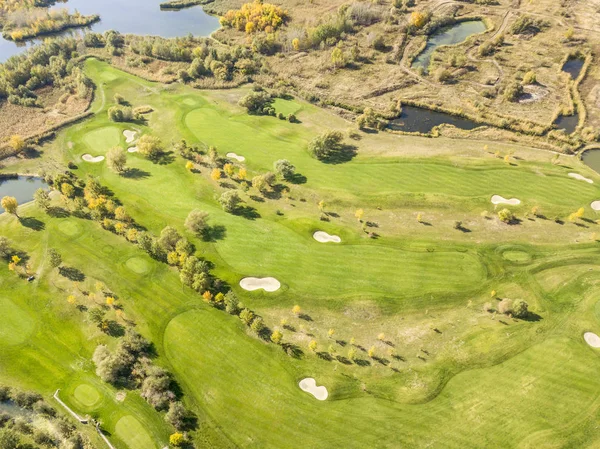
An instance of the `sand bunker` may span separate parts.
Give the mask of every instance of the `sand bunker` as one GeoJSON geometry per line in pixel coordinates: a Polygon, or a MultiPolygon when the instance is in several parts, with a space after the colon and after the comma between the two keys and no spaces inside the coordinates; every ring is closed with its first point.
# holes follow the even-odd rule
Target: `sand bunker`
{"type": "Polygon", "coordinates": [[[591,203],[591,208],[596,211],[600,211],[600,200],[599,200],[591,203]]]}
{"type": "Polygon", "coordinates": [[[323,231],[318,231],[313,234],[313,238],[317,241],[323,243],[333,242],[334,243],[339,243],[341,242],[341,238],[339,236],[335,235],[331,235],[323,231]]]}
{"type": "Polygon", "coordinates": [[[127,151],[130,153],[135,153],[139,151],[139,150],[137,146],[134,146],[130,148],[129,147],[127,151]]]}
{"type": "Polygon", "coordinates": [[[515,205],[519,205],[521,202],[520,200],[515,198],[507,199],[499,195],[493,195],[491,199],[492,204],[496,205],[501,204],[515,205]]]}
{"type": "Polygon", "coordinates": [[[231,152],[226,154],[226,157],[234,159],[240,162],[244,162],[245,161],[245,157],[238,155],[235,153],[234,153],[231,152]]]}
{"type": "Polygon", "coordinates": [[[568,176],[573,178],[579,180],[587,182],[591,184],[595,183],[594,182],[593,180],[585,177],[579,174],[575,173],[568,173],[568,176]]]}
{"type": "Polygon", "coordinates": [[[82,157],[83,160],[87,162],[96,163],[103,161],[106,158],[103,156],[99,156],[93,157],[92,155],[88,154],[84,154],[82,157]]]}
{"type": "Polygon", "coordinates": [[[273,292],[279,289],[281,285],[279,281],[272,277],[259,278],[253,277],[245,277],[240,282],[240,286],[244,289],[248,291],[252,291],[260,289],[263,289],[268,292],[273,292]]]}
{"type": "Polygon", "coordinates": [[[299,382],[299,386],[302,390],[311,394],[318,400],[322,401],[326,400],[328,396],[328,392],[325,386],[317,386],[314,378],[305,378],[299,382]]]}
{"type": "Polygon", "coordinates": [[[600,338],[597,334],[590,332],[586,332],[583,337],[587,344],[594,348],[600,348],[600,338]]]}
{"type": "Polygon", "coordinates": [[[136,131],[126,130],[124,130],[123,133],[126,139],[126,143],[130,143],[134,141],[136,133],[137,133],[136,131]]]}

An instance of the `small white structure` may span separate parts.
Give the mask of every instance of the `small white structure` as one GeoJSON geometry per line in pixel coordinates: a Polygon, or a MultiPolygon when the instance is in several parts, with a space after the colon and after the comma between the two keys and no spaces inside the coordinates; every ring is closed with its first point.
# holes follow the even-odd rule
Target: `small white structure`
{"type": "Polygon", "coordinates": [[[313,234],[313,238],[317,241],[321,243],[329,243],[327,242],[339,243],[341,242],[341,238],[339,236],[335,235],[331,235],[326,232],[322,231],[318,231],[313,234]]]}
{"type": "Polygon", "coordinates": [[[575,173],[568,173],[568,176],[578,180],[584,181],[588,183],[593,184],[594,182],[593,180],[585,177],[579,174],[575,173]]]}
{"type": "Polygon", "coordinates": [[[242,288],[248,291],[254,291],[260,289],[262,289],[268,292],[274,292],[278,290],[281,286],[280,282],[276,279],[272,277],[259,278],[255,277],[246,277],[241,280],[239,284],[242,288]]]}
{"type": "Polygon", "coordinates": [[[318,400],[322,401],[326,400],[328,396],[328,392],[326,387],[322,386],[317,386],[315,378],[305,378],[299,382],[299,387],[304,391],[311,394],[318,400]]]}
{"type": "Polygon", "coordinates": [[[515,205],[519,205],[521,202],[519,199],[515,198],[507,199],[499,195],[493,195],[491,199],[492,204],[496,205],[501,204],[515,205]]]}
{"type": "Polygon", "coordinates": [[[586,343],[590,346],[594,348],[600,348],[600,338],[597,334],[590,332],[586,332],[583,336],[586,343]]]}
{"type": "Polygon", "coordinates": [[[233,152],[230,152],[226,154],[226,157],[237,160],[239,162],[244,162],[246,158],[233,152]]]}
{"type": "Polygon", "coordinates": [[[89,154],[85,154],[83,155],[82,156],[82,160],[92,163],[97,163],[101,162],[106,158],[103,156],[97,156],[95,157],[89,154]]]}

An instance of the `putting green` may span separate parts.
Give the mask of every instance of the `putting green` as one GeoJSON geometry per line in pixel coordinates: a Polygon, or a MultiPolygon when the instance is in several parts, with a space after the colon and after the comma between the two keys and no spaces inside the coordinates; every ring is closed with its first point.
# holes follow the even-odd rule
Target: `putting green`
{"type": "Polygon", "coordinates": [[[58,225],[58,229],[64,234],[70,236],[74,236],[79,234],[80,232],[80,227],[76,222],[72,221],[64,221],[58,225]]]}
{"type": "Polygon", "coordinates": [[[83,141],[93,153],[94,155],[103,154],[113,147],[119,145],[122,134],[120,129],[114,126],[105,126],[89,132],[84,136],[83,141]]]}
{"type": "Polygon", "coordinates": [[[29,313],[16,304],[11,300],[7,298],[0,298],[0,316],[2,316],[2,324],[0,327],[0,346],[5,345],[16,345],[25,342],[31,334],[35,326],[35,320],[29,313]]]}
{"type": "Polygon", "coordinates": [[[127,260],[125,264],[130,270],[136,273],[141,274],[145,274],[150,270],[150,266],[148,262],[144,259],[140,257],[134,257],[127,260]]]}
{"type": "Polygon", "coordinates": [[[193,106],[197,104],[197,101],[191,98],[187,98],[183,100],[182,103],[186,105],[193,106]]]}
{"type": "Polygon", "coordinates": [[[135,417],[131,415],[127,415],[118,420],[115,428],[115,432],[118,438],[119,438],[127,445],[129,449],[148,449],[157,448],[157,446],[145,429],[135,417]]]}
{"type": "Polygon", "coordinates": [[[85,407],[92,407],[100,401],[101,397],[99,393],[95,388],[88,384],[82,384],[77,386],[73,394],[74,398],[85,407]]]}
{"type": "Polygon", "coordinates": [[[520,262],[518,263],[528,262],[532,259],[531,258],[530,254],[524,251],[514,250],[509,250],[511,251],[507,251],[503,252],[502,257],[506,260],[513,262],[520,262]]]}

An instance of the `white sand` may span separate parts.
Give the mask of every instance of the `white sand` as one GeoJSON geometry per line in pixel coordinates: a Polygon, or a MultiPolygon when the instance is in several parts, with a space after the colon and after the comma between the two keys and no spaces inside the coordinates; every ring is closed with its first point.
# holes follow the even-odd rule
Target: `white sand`
{"type": "Polygon", "coordinates": [[[136,133],[137,133],[136,131],[126,130],[124,130],[123,133],[126,139],[126,143],[130,143],[134,141],[136,133]]]}
{"type": "Polygon", "coordinates": [[[299,382],[299,386],[302,390],[311,394],[318,400],[322,401],[326,400],[328,396],[328,392],[325,386],[317,386],[314,378],[305,378],[299,382]]]}
{"type": "Polygon", "coordinates": [[[279,289],[281,286],[280,282],[276,279],[272,277],[259,278],[253,277],[245,277],[240,282],[240,286],[244,289],[248,291],[252,291],[260,289],[263,289],[268,292],[273,292],[279,289]]]}
{"type": "Polygon", "coordinates": [[[87,162],[96,163],[103,161],[106,158],[103,156],[98,156],[94,157],[89,154],[84,154],[82,157],[83,160],[87,162]]]}
{"type": "Polygon", "coordinates": [[[593,180],[585,177],[579,174],[575,173],[568,173],[568,177],[569,176],[575,179],[587,182],[591,184],[595,183],[594,182],[593,180]]]}
{"type": "Polygon", "coordinates": [[[520,200],[515,198],[507,199],[499,195],[493,195],[491,199],[492,204],[496,205],[501,204],[515,205],[519,205],[521,202],[520,200]]]}
{"type": "Polygon", "coordinates": [[[596,334],[591,332],[588,332],[584,333],[584,339],[588,345],[589,345],[594,348],[600,348],[600,337],[596,334]]]}
{"type": "Polygon", "coordinates": [[[139,150],[137,146],[134,146],[130,148],[129,147],[127,151],[130,153],[135,153],[139,151],[139,150]]]}
{"type": "Polygon", "coordinates": [[[226,157],[230,158],[235,159],[240,162],[244,162],[245,161],[245,157],[238,155],[235,153],[231,152],[226,154],[226,157]]]}
{"type": "Polygon", "coordinates": [[[591,203],[591,208],[596,211],[600,211],[600,200],[598,200],[591,203]]]}
{"type": "Polygon", "coordinates": [[[313,238],[317,241],[321,243],[329,243],[327,242],[339,243],[341,242],[341,238],[339,236],[335,235],[331,235],[326,232],[322,231],[318,231],[313,234],[313,238]]]}

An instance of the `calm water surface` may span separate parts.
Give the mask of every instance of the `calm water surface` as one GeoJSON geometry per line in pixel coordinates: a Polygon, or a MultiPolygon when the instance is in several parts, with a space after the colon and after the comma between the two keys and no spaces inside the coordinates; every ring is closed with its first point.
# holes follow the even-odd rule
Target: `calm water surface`
{"type": "MultiPolygon", "coordinates": [[[[17,176],[19,177],[7,178],[0,178],[0,198],[7,196],[11,196],[16,198],[19,204],[22,204],[33,200],[33,196],[35,191],[40,188],[48,188],[47,184],[40,178],[35,177],[17,176]]],[[[4,210],[0,205],[0,213],[4,213],[4,210]]]]}
{"type": "Polygon", "coordinates": [[[460,129],[470,130],[482,125],[468,119],[452,115],[445,113],[412,106],[408,106],[402,105],[402,112],[400,117],[391,121],[389,125],[390,129],[399,131],[429,133],[433,127],[443,124],[450,124],[460,129]]]}

